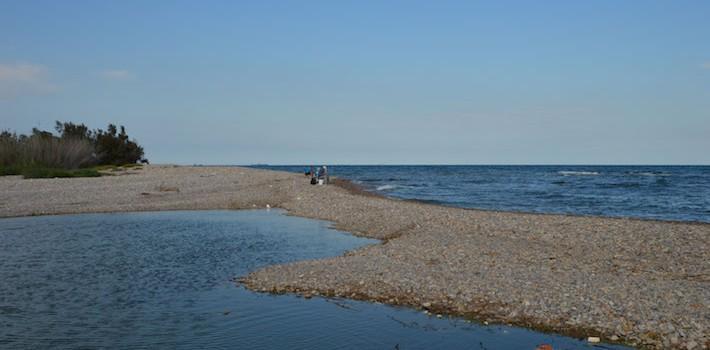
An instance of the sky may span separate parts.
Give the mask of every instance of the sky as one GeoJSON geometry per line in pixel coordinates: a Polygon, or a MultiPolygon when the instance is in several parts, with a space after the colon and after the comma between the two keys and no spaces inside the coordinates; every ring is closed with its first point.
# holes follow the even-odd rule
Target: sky
{"type": "Polygon", "coordinates": [[[34,127],[51,130],[56,120],[84,123],[93,128],[105,128],[109,122],[122,125],[143,147],[152,163],[201,164],[710,164],[710,1],[156,1],[0,1],[0,129],[26,133],[34,127]]]}

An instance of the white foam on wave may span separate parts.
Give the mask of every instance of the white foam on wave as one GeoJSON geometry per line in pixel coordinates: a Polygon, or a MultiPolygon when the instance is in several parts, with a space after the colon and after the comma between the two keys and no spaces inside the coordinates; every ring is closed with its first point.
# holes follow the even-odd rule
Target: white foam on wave
{"type": "Polygon", "coordinates": [[[388,185],[390,184],[386,185],[379,186],[375,189],[378,191],[382,191],[389,190],[399,187],[396,185],[388,185]]]}
{"type": "Polygon", "coordinates": [[[601,174],[599,172],[589,171],[559,171],[558,174],[565,176],[596,176],[601,174]]]}

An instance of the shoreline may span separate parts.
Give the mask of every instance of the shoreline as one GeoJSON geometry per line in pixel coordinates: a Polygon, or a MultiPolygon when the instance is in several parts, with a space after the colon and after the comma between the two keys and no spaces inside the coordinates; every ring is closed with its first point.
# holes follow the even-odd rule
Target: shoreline
{"type": "MultiPolygon", "coordinates": [[[[489,213],[506,214],[536,215],[558,217],[586,218],[612,220],[653,222],[689,225],[710,225],[710,222],[694,220],[679,220],[652,218],[646,218],[630,216],[608,216],[588,214],[558,213],[507,210],[457,206],[417,199],[410,199],[387,196],[367,189],[352,181],[344,178],[334,177],[331,181],[331,185],[345,190],[350,194],[381,199],[413,203],[428,206],[489,213]]],[[[196,165],[153,165],[153,167],[186,168],[215,168],[250,169],[261,171],[290,174],[299,174],[285,171],[256,168],[248,166],[196,165]]],[[[132,212],[112,209],[104,211],[83,211],[79,212],[72,210],[65,212],[39,213],[28,213],[5,216],[0,207],[0,218],[25,217],[52,215],[62,215],[88,213],[132,212]]],[[[212,208],[196,209],[164,208],[166,209],[155,209],[160,211],[183,210],[213,210],[218,209],[233,210],[250,209],[248,208],[212,208]]],[[[19,175],[11,175],[3,177],[21,179],[19,175]]],[[[61,178],[52,179],[24,179],[27,180],[56,180],[61,178]]],[[[153,209],[139,210],[133,211],[153,211],[153,209]]],[[[131,170],[123,170],[124,173],[131,173],[131,170]]],[[[678,165],[682,166],[695,166],[693,165],[678,165]]],[[[74,178],[78,179],[88,179],[86,178],[74,178]]],[[[107,176],[116,176],[112,174],[107,176]]]]}
{"type": "Polygon", "coordinates": [[[170,210],[251,209],[270,207],[285,209],[287,214],[330,221],[335,228],[360,236],[381,239],[382,243],[358,249],[339,257],[271,266],[252,272],[243,279],[245,286],[257,291],[345,297],[407,306],[485,321],[518,325],[543,331],[578,336],[601,336],[604,340],[654,348],[709,348],[710,288],[710,224],[701,222],[681,222],[633,218],[615,218],[558,214],[505,212],[462,208],[385,197],[367,191],[344,179],[331,186],[311,186],[302,175],[254,168],[148,166],[142,169],[99,178],[25,180],[0,176],[0,217],[108,212],[170,210]]]}
{"type": "Polygon", "coordinates": [[[632,216],[610,216],[587,214],[561,213],[522,211],[469,207],[465,207],[430,201],[417,199],[411,199],[387,196],[374,191],[366,189],[362,186],[347,179],[335,178],[340,182],[333,184],[349,191],[353,194],[358,195],[372,196],[380,198],[406,202],[412,202],[424,205],[429,205],[437,207],[496,213],[522,214],[529,215],[558,216],[581,217],[586,218],[613,219],[633,221],[647,221],[678,224],[689,224],[710,225],[710,222],[695,220],[688,220],[686,221],[680,220],[636,217],[632,216]]]}

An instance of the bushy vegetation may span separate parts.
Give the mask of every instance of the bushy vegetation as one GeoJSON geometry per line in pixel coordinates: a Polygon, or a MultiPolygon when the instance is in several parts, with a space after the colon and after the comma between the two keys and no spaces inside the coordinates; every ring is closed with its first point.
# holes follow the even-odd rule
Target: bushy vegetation
{"type": "Polygon", "coordinates": [[[24,178],[59,178],[82,177],[98,177],[102,174],[97,170],[93,168],[86,168],[70,170],[49,168],[39,168],[35,167],[33,168],[26,168],[21,171],[20,175],[23,175],[24,178]]]}
{"type": "Polygon", "coordinates": [[[134,140],[130,140],[123,126],[119,128],[110,123],[106,131],[101,129],[91,130],[83,124],[66,123],[57,121],[55,129],[59,135],[34,128],[31,135],[20,135],[6,131],[0,132],[0,175],[22,175],[27,178],[52,177],[101,176],[97,169],[88,168],[103,165],[117,165],[134,164],[147,161],[144,157],[144,149],[134,140]]]}

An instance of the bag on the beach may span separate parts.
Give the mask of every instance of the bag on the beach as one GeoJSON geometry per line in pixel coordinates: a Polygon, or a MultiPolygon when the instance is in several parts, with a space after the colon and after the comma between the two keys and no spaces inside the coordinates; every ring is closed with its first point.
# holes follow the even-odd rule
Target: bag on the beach
{"type": "Polygon", "coordinates": [[[313,185],[317,184],[317,180],[316,177],[312,177],[310,183],[313,185]]]}

